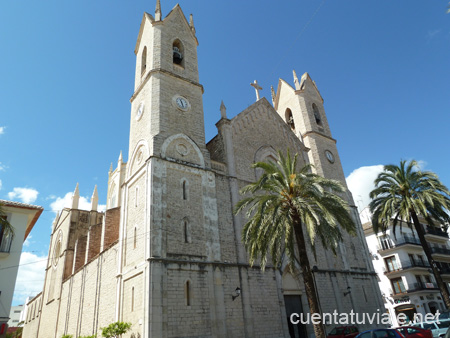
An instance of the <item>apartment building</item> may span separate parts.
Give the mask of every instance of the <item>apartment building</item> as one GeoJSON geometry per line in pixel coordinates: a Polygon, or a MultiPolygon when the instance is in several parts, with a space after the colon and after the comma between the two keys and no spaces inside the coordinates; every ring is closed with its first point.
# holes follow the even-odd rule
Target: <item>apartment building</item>
{"type": "MultiPolygon", "coordinates": [[[[368,221],[362,224],[375,271],[378,277],[379,286],[384,300],[385,310],[390,314],[392,326],[398,326],[397,315],[401,313],[405,314],[410,320],[414,320],[414,315],[441,312],[445,310],[445,305],[435,279],[416,232],[404,223],[401,229],[397,227],[394,235],[392,224],[385,233],[374,234],[371,223],[368,221]]],[[[431,247],[432,255],[444,281],[449,287],[450,277],[450,246],[448,234],[443,228],[431,227],[424,223],[425,237],[431,247]]]]}

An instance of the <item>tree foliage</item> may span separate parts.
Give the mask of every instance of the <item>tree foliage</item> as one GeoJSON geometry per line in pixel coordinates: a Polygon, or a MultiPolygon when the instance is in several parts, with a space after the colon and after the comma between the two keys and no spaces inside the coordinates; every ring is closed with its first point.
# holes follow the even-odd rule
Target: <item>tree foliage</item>
{"type": "Polygon", "coordinates": [[[3,231],[3,235],[5,236],[14,235],[14,230],[12,226],[7,219],[6,214],[6,212],[5,212],[2,204],[0,204],[0,230],[3,231]]]}
{"type": "MultiPolygon", "coordinates": [[[[337,194],[345,194],[345,189],[340,182],[324,178],[311,172],[312,165],[307,165],[297,170],[297,154],[292,158],[288,150],[286,157],[279,151],[277,162],[259,162],[254,164],[252,168],[261,169],[262,174],[256,182],[248,185],[241,190],[241,194],[248,195],[235,206],[235,213],[244,212],[247,218],[242,234],[242,239],[249,256],[251,266],[259,257],[262,270],[266,265],[269,253],[274,265],[279,266],[282,262],[283,252],[287,254],[291,266],[298,262],[300,266],[311,314],[320,313],[320,309],[307,250],[307,241],[311,244],[315,256],[317,239],[321,242],[324,248],[330,248],[336,255],[336,249],[342,238],[341,228],[352,234],[356,234],[356,227],[350,215],[347,202],[337,194]]],[[[317,338],[325,338],[325,331],[323,326],[319,323],[314,325],[314,333],[317,338]]]]}
{"type": "Polygon", "coordinates": [[[448,213],[450,206],[449,190],[443,185],[436,174],[432,172],[419,170],[417,162],[413,160],[408,163],[405,161],[400,161],[400,166],[392,165],[385,165],[382,173],[380,173],[374,182],[375,188],[370,194],[372,201],[369,206],[372,214],[372,225],[375,232],[384,231],[388,228],[392,218],[393,230],[394,234],[398,225],[401,227],[404,222],[411,228],[412,212],[419,216],[423,217],[429,225],[433,226],[437,224],[442,225],[446,227],[450,221],[450,216],[448,213]]]}
{"type": "Polygon", "coordinates": [[[450,191],[441,182],[435,173],[428,171],[421,171],[416,161],[412,160],[409,162],[401,161],[399,166],[393,165],[386,165],[374,182],[375,188],[370,194],[372,201],[369,206],[372,214],[372,225],[375,232],[381,231],[386,232],[392,221],[394,237],[396,237],[396,227],[406,223],[411,229],[414,227],[437,283],[446,306],[450,309],[450,295],[432,255],[432,250],[425,237],[425,231],[419,219],[421,216],[431,227],[435,226],[446,231],[450,220],[449,210],[450,206],[450,191]]]}
{"type": "Polygon", "coordinates": [[[132,325],[131,323],[123,322],[118,321],[118,322],[113,323],[108,326],[104,328],[102,328],[102,336],[106,338],[113,338],[125,333],[130,330],[132,325]]]}
{"type": "Polygon", "coordinates": [[[295,259],[295,216],[298,216],[298,220],[309,238],[314,252],[315,252],[317,238],[325,248],[328,248],[336,253],[338,242],[342,240],[341,228],[353,235],[356,233],[356,228],[348,210],[348,203],[336,194],[345,193],[345,189],[340,182],[324,178],[311,172],[312,165],[306,165],[297,171],[297,154],[292,158],[288,151],[285,157],[279,151],[277,163],[271,161],[254,163],[253,168],[262,169],[263,173],[257,181],[241,189],[240,193],[249,196],[242,199],[235,207],[235,213],[244,211],[248,221],[243,228],[242,239],[249,254],[251,265],[261,256],[261,267],[265,267],[268,254],[272,255],[273,265],[278,265],[282,256],[284,249],[292,263],[295,259]]]}

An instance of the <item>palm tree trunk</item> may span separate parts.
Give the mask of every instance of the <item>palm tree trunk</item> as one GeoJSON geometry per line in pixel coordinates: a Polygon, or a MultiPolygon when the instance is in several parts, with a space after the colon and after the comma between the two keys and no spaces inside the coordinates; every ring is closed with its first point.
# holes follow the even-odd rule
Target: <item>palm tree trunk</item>
{"type": "Polygon", "coordinates": [[[425,233],[422,224],[421,224],[415,211],[411,208],[410,212],[415,228],[424,251],[430,265],[445,304],[448,309],[450,309],[450,296],[447,287],[442,278],[434,260],[432,256],[431,250],[425,238],[425,233]]]}
{"type": "Polygon", "coordinates": [[[307,254],[305,240],[302,228],[300,219],[296,211],[293,216],[293,225],[299,253],[299,260],[305,286],[305,290],[311,314],[312,315],[316,313],[320,315],[320,323],[316,324],[313,324],[314,332],[316,338],[325,338],[326,334],[324,328],[322,324],[322,315],[318,303],[317,295],[312,272],[307,254]]]}

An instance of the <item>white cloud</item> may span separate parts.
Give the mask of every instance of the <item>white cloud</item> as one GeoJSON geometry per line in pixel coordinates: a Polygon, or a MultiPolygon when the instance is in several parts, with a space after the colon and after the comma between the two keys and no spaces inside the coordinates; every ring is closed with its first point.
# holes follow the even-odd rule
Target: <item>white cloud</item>
{"type": "MultiPolygon", "coordinates": [[[[72,198],[73,192],[67,192],[64,197],[56,197],[55,201],[50,204],[52,211],[56,213],[56,212],[60,211],[65,207],[70,208],[72,204],[72,198]]],[[[84,197],[85,196],[80,196],[78,209],[85,210],[91,210],[91,205],[90,198],[84,197]]],[[[99,204],[98,207],[98,211],[105,211],[106,209],[106,205],[103,205],[99,204]]]]}
{"type": "Polygon", "coordinates": [[[0,135],[4,134],[4,132],[6,128],[7,127],[1,126],[0,127],[0,135]]]}
{"type": "Polygon", "coordinates": [[[2,181],[0,179],[0,191],[2,188],[2,181]]]}
{"type": "Polygon", "coordinates": [[[442,29],[438,29],[434,30],[431,31],[430,29],[427,33],[427,35],[428,39],[432,39],[433,38],[442,31],[440,30],[442,29]]]}
{"type": "Polygon", "coordinates": [[[7,167],[0,162],[0,171],[4,171],[6,168],[7,167]]]}
{"type": "Polygon", "coordinates": [[[37,190],[30,188],[25,188],[15,187],[12,192],[9,192],[8,195],[9,199],[13,199],[17,198],[21,200],[24,203],[32,203],[36,200],[39,193],[37,190]]]}
{"type": "Polygon", "coordinates": [[[16,304],[23,304],[27,297],[34,296],[42,291],[45,275],[45,269],[47,260],[47,256],[40,256],[36,255],[31,252],[22,252],[20,260],[20,264],[15,287],[13,303],[16,304]]]}
{"type": "Polygon", "coordinates": [[[383,169],[383,165],[374,165],[372,166],[364,166],[354,170],[346,179],[347,184],[352,194],[359,211],[361,212],[370,202],[369,194],[374,188],[374,181],[378,175],[383,169]]]}
{"type": "Polygon", "coordinates": [[[28,247],[31,243],[31,241],[30,241],[32,237],[32,235],[28,235],[26,239],[23,244],[24,247],[28,247]]]}

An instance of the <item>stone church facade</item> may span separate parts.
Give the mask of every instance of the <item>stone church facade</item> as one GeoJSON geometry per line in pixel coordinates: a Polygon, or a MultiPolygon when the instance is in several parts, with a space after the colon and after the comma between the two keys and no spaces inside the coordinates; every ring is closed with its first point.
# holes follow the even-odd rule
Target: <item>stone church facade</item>
{"type": "MultiPolygon", "coordinates": [[[[202,100],[203,88],[199,81],[197,58],[197,41],[192,16],[188,22],[178,4],[163,20],[158,0],[155,16],[144,13],[135,50],[136,58],[135,91],[131,99],[129,158],[126,164],[120,155],[117,168],[110,170],[106,212],[97,212],[98,196],[94,190],[91,211],[79,210],[78,205],[78,187],[74,193],[72,207],[64,209],[54,220],[44,287],[42,292],[29,302],[24,331],[24,338],[57,338],[70,333],[75,337],[101,333],[100,328],[118,320],[132,323],[132,330],[124,337],[313,337],[312,325],[287,325],[290,313],[309,313],[301,275],[290,274],[285,263],[279,267],[268,266],[263,273],[257,264],[251,268],[240,238],[244,217],[232,215],[233,206],[240,200],[239,189],[257,178],[251,163],[276,157],[276,151],[289,149],[300,154],[300,164],[312,163],[320,175],[346,183],[335,142],[332,137],[319,91],[307,73],[299,78],[294,74],[294,86],[280,79],[276,93],[272,90],[272,105],[263,97],[233,118],[228,120],[225,105],[221,105],[221,118],[217,124],[218,134],[206,144],[202,100]]],[[[311,253],[322,311],[344,313],[349,311],[375,313],[383,306],[356,209],[352,207],[351,212],[358,226],[358,236],[352,237],[345,234],[336,256],[318,247],[316,261],[311,253]]],[[[328,331],[335,325],[327,322],[328,331]]],[[[348,191],[348,202],[354,204],[348,191]]]]}

